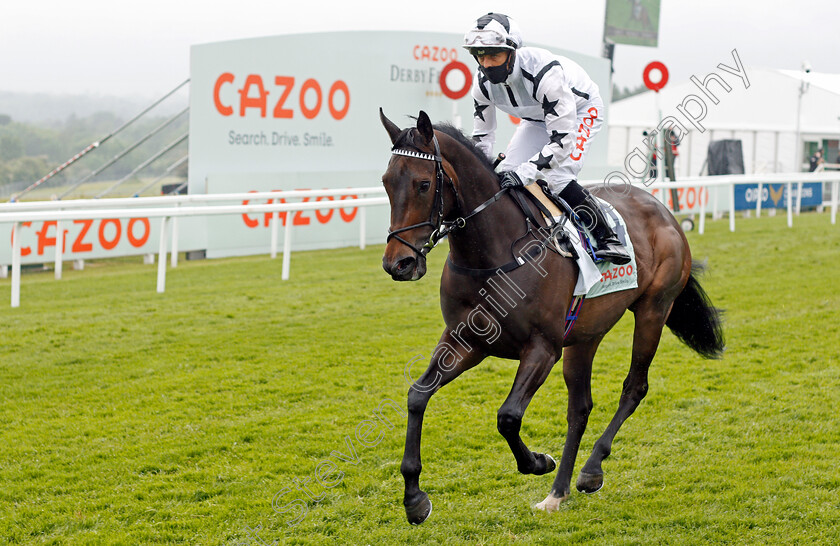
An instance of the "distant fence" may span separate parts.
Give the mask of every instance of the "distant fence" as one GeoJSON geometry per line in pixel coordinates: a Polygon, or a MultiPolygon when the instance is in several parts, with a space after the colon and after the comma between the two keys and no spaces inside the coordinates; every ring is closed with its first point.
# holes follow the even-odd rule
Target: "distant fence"
{"type": "MultiPolygon", "coordinates": [[[[764,188],[775,187],[780,189],[779,205],[783,202],[784,206],[774,205],[770,208],[783,208],[787,210],[788,226],[793,227],[793,214],[798,214],[801,208],[803,189],[806,184],[821,183],[831,184],[831,196],[828,202],[823,202],[821,193],[817,205],[831,207],[831,223],[836,224],[838,197],[840,193],[840,172],[825,171],[810,173],[786,173],[739,175],[727,175],[684,178],[674,182],[664,182],[654,183],[646,186],[667,206],[672,209],[670,190],[693,189],[699,197],[692,203],[683,203],[681,199],[680,214],[699,214],[699,233],[703,234],[706,213],[711,212],[716,215],[725,211],[729,214],[730,231],[735,231],[736,203],[736,187],[748,185],[756,185],[755,212],[760,217],[764,200],[761,198],[764,188]]],[[[620,186],[615,186],[616,191],[621,191],[620,186]]]]}
{"type": "MultiPolygon", "coordinates": [[[[11,307],[18,307],[20,303],[21,247],[19,233],[21,225],[26,222],[55,222],[56,239],[63,232],[61,222],[81,220],[145,219],[160,218],[157,289],[159,293],[165,292],[166,254],[171,251],[171,267],[177,266],[178,247],[177,218],[262,213],[271,214],[271,236],[270,253],[273,259],[277,253],[280,213],[302,211],[359,207],[359,246],[364,250],[366,243],[366,207],[389,204],[384,188],[380,187],[352,188],[354,196],[377,195],[377,197],[353,197],[340,200],[284,203],[278,202],[263,204],[218,204],[228,201],[279,200],[284,199],[346,196],[349,189],[303,190],[225,194],[193,195],[114,199],[11,203],[0,205],[0,224],[12,223],[12,261],[11,307]]],[[[286,222],[284,229],[282,279],[288,280],[290,272],[292,222],[286,222]]],[[[65,241],[55,241],[55,277],[61,279],[65,241]]]]}
{"type": "MultiPolygon", "coordinates": [[[[64,243],[61,239],[61,222],[80,220],[146,219],[159,217],[157,292],[165,292],[166,252],[171,251],[171,267],[177,266],[178,245],[177,222],[178,218],[255,213],[271,213],[271,236],[270,255],[275,258],[277,251],[280,213],[311,210],[359,207],[360,249],[366,245],[366,207],[388,205],[382,186],[349,189],[309,190],[170,196],[142,198],[32,202],[0,204],[0,224],[12,223],[12,259],[11,306],[20,306],[21,251],[19,228],[24,222],[45,221],[55,222],[55,277],[61,279],[64,243]],[[258,204],[218,204],[228,201],[243,201],[346,196],[348,192],[361,196],[341,200],[258,204]]],[[[788,225],[792,227],[795,204],[793,186],[798,186],[800,198],[802,185],[806,183],[819,182],[831,184],[831,223],[835,225],[840,191],[840,172],[820,172],[755,175],[730,175],[685,179],[678,182],[655,183],[646,187],[667,204],[677,195],[677,199],[688,198],[681,208],[682,213],[699,215],[699,233],[704,233],[706,214],[728,212],[731,232],[735,230],[735,186],[741,184],[757,184],[758,194],[762,194],[762,185],[785,184],[788,225]],[[728,197],[724,205],[721,195],[728,197]]],[[[286,222],[284,230],[282,280],[289,279],[292,222],[286,222]]],[[[761,213],[761,199],[757,199],[756,214],[761,213]]],[[[621,191],[621,186],[614,186],[615,191],[621,191]]]]}

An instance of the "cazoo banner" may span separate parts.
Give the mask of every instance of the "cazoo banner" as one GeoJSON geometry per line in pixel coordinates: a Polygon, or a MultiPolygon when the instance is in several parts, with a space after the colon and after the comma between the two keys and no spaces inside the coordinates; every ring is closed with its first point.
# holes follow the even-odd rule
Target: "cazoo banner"
{"type": "MultiPolygon", "coordinates": [[[[434,122],[451,122],[471,134],[474,107],[469,92],[476,63],[461,46],[462,34],[398,32],[339,32],[275,36],[197,45],[191,47],[189,163],[189,191],[192,195],[302,189],[349,189],[334,200],[354,196],[350,188],[379,186],[390,157],[391,143],[379,120],[379,107],[402,128],[416,123],[410,118],[424,109],[434,122]]],[[[179,221],[179,250],[207,250],[207,257],[268,253],[271,239],[270,219],[263,214],[184,218],[179,221]]],[[[64,260],[94,258],[157,252],[158,221],[114,219],[102,221],[77,221],[62,224],[64,260]]],[[[294,250],[356,245],[359,241],[360,212],[351,206],[342,209],[305,211],[281,215],[281,224],[291,226],[294,250]]],[[[21,226],[23,264],[52,262],[57,235],[55,222],[35,222],[21,226]]],[[[609,94],[609,61],[547,47],[583,65],[608,98],[609,94]]],[[[607,126],[593,143],[582,177],[596,178],[607,171],[607,126]]],[[[366,239],[369,244],[384,242],[390,213],[386,205],[367,209],[366,239]]],[[[503,151],[516,125],[509,116],[500,115],[496,152],[503,151]]],[[[0,265],[11,263],[11,225],[0,226],[0,265]]]]}
{"type": "MultiPolygon", "coordinates": [[[[379,120],[379,108],[400,127],[412,126],[421,108],[436,122],[450,122],[470,133],[472,129],[473,102],[469,94],[476,62],[461,46],[461,34],[394,32],[338,32],[276,36],[193,46],[191,54],[190,193],[214,193],[379,186],[390,157],[391,143],[379,120]]],[[[291,222],[294,249],[357,245],[359,214],[349,208],[333,211],[311,211],[280,219],[291,222]]],[[[208,220],[206,245],[209,257],[267,252],[271,227],[264,217],[229,216],[208,220]]],[[[372,244],[384,242],[389,216],[387,205],[367,209],[367,240],[372,244]]],[[[609,95],[609,61],[558,50],[581,64],[609,95]]],[[[514,120],[501,115],[496,150],[502,152],[514,129],[514,120]]],[[[594,165],[606,165],[606,136],[599,147],[594,146],[587,161],[594,165]]]]}

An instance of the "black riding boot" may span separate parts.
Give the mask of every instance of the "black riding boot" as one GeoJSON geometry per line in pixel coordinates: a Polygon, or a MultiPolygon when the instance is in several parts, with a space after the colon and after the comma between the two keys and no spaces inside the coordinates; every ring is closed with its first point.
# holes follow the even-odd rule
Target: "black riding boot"
{"type": "Polygon", "coordinates": [[[596,240],[597,248],[593,250],[596,257],[609,261],[616,265],[624,265],[631,261],[630,255],[619,241],[615,233],[610,227],[602,210],[590,193],[575,181],[571,181],[558,195],[566,201],[580,218],[582,222],[596,240]]]}

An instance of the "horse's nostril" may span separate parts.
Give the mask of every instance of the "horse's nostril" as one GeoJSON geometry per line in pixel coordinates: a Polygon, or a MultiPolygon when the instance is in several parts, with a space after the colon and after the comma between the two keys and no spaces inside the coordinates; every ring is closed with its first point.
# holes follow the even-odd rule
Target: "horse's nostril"
{"type": "Polygon", "coordinates": [[[415,261],[414,257],[408,257],[399,261],[396,265],[396,273],[400,273],[404,272],[412,267],[415,261]]]}

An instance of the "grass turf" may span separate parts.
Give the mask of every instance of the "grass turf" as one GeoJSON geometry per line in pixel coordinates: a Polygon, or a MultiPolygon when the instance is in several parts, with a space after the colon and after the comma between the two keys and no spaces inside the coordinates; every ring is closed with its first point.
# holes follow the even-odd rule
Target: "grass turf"
{"type": "MultiPolygon", "coordinates": [[[[759,544],[840,543],[840,420],[840,291],[832,273],[840,256],[840,228],[830,225],[826,214],[805,214],[788,230],[784,216],[738,221],[737,233],[728,233],[728,222],[708,222],[706,235],[688,234],[695,258],[708,259],[709,272],[701,281],[717,306],[726,308],[727,353],[721,361],[703,361],[666,332],[651,370],[649,395],[622,429],[605,464],[605,488],[591,496],[574,493],[557,514],[534,512],[531,506],[546,496],[554,476],[520,476],[505,442],[496,430],[495,412],[509,391],[517,363],[491,358],[433,396],[424,422],[422,487],[430,494],[435,511],[424,525],[411,528],[403,518],[401,464],[405,420],[386,400],[405,406],[405,366],[418,355],[429,355],[442,328],[437,293],[445,248],[432,253],[427,277],[416,283],[394,283],[380,268],[382,247],[295,253],[291,281],[280,282],[280,262],[263,256],[183,263],[167,274],[167,293],[155,294],[155,268],[124,260],[89,263],[86,271],[66,271],[62,282],[40,272],[24,275],[20,308],[0,307],[0,539],[11,544],[428,544],[586,543],[599,544],[759,544]],[[395,426],[366,429],[382,402],[382,412],[395,426]],[[371,432],[367,447],[358,441],[356,430],[371,432]],[[318,486],[316,475],[335,486],[318,486]],[[299,490],[307,486],[317,503],[299,490]]],[[[601,345],[593,372],[593,409],[576,471],[613,414],[628,364],[633,315],[627,314],[601,345]]],[[[561,375],[556,369],[530,404],[521,432],[530,448],[560,456],[564,439],[566,394],[561,375]]],[[[425,366],[425,358],[413,366],[415,378],[425,366]]]]}

